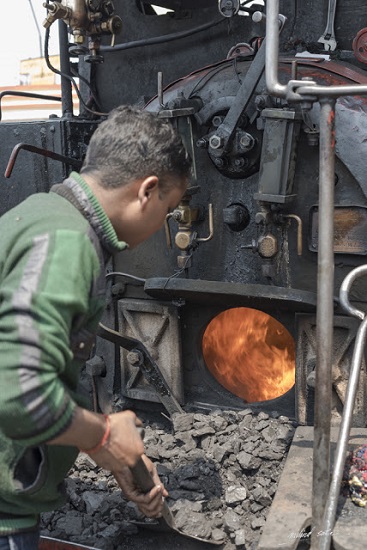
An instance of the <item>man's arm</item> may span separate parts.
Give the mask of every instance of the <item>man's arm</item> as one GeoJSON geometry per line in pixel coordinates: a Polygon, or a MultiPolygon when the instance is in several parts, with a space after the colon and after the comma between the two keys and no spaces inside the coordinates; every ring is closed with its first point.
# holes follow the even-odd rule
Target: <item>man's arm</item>
{"type": "MultiPolygon", "coordinates": [[[[93,449],[103,437],[106,422],[104,417],[76,406],[70,387],[76,388],[79,368],[72,364],[72,353],[70,349],[70,333],[75,317],[89,313],[90,273],[95,274],[99,268],[99,263],[88,237],[68,230],[54,233],[45,233],[30,241],[16,243],[7,257],[8,269],[4,269],[1,291],[0,318],[0,385],[7,390],[2,392],[0,403],[0,428],[7,437],[26,447],[51,441],[55,444],[76,446],[81,449],[93,449]]],[[[145,450],[136,427],[138,423],[134,414],[125,412],[111,416],[111,431],[107,443],[93,458],[97,464],[113,473],[127,497],[136,502],[146,515],[156,515],[162,500],[163,489],[154,489],[151,495],[138,494],[132,481],[129,466],[136,463],[145,450]]]]}
{"type": "MultiPolygon", "coordinates": [[[[110,428],[109,436],[103,445],[95,452],[90,453],[93,459],[101,468],[111,471],[126,497],[137,504],[142,513],[150,517],[158,517],[161,513],[164,499],[168,494],[158,476],[155,467],[151,461],[144,455],[144,446],[137,427],[141,426],[141,422],[131,410],[109,415],[110,428]],[[142,457],[155,483],[155,487],[148,493],[142,493],[133,481],[130,467],[135,465],[140,457],[142,457]]],[[[71,425],[61,434],[52,440],[48,441],[48,444],[61,445],[72,445],[87,453],[89,449],[95,449],[103,439],[106,432],[106,420],[103,415],[94,413],[80,407],[76,407],[71,425]]]]}

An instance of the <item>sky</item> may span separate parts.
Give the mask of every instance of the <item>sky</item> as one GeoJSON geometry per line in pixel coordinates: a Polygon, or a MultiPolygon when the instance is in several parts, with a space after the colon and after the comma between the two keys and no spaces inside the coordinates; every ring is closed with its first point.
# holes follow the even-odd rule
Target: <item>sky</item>
{"type": "MultiPolygon", "coordinates": [[[[19,84],[19,68],[21,60],[36,57],[40,57],[40,34],[42,43],[42,56],[43,54],[45,29],[42,24],[46,16],[46,10],[43,6],[44,0],[12,0],[9,3],[9,8],[4,11],[2,20],[3,22],[0,34],[0,86],[11,86],[19,84]],[[30,2],[31,2],[34,10],[39,30],[39,32],[32,13],[30,2]]],[[[58,53],[58,25],[56,21],[51,27],[50,34],[49,51],[50,55],[58,53]]]]}

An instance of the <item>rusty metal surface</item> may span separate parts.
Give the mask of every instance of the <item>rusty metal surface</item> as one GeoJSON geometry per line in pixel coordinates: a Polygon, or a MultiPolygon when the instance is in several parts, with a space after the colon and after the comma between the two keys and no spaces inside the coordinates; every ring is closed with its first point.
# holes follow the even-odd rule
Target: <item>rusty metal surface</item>
{"type": "MultiPolygon", "coordinates": [[[[311,526],[312,508],[311,510],[312,492],[313,442],[313,427],[307,426],[299,426],[296,431],[279,484],[258,545],[257,550],[275,550],[281,548],[285,550],[295,550],[301,541],[307,538],[304,534],[304,530],[311,526]]],[[[353,544],[348,542],[348,535],[353,529],[349,524],[348,514],[338,514],[333,540],[336,550],[364,550],[366,546],[366,539],[361,531],[353,536],[353,544]]],[[[352,428],[349,442],[351,446],[361,445],[367,441],[367,428],[352,428]]],[[[331,428],[331,456],[335,451],[338,434],[338,428],[331,428]]],[[[362,517],[359,510],[355,510],[355,506],[348,502],[350,514],[354,518],[352,524],[355,528],[358,517],[362,517]]],[[[364,523],[366,517],[364,509],[364,523]]]]}
{"type": "Polygon", "coordinates": [[[39,543],[38,550],[100,550],[96,547],[93,547],[82,545],[77,544],[62,540],[49,537],[45,537],[41,536],[39,543]]]}
{"type": "Polygon", "coordinates": [[[333,75],[340,76],[358,84],[367,84],[367,79],[366,74],[357,67],[343,65],[332,60],[328,61],[321,59],[312,59],[305,57],[280,57],[281,63],[288,63],[297,62],[297,67],[306,66],[318,68],[314,74],[317,76],[319,69],[324,71],[330,81],[333,82],[333,75]]]}
{"type": "MultiPolygon", "coordinates": [[[[367,240],[366,236],[367,220],[367,211],[366,207],[357,205],[348,205],[348,206],[334,205],[334,253],[341,254],[346,253],[348,254],[367,255],[367,240]]],[[[313,206],[310,212],[310,226],[309,247],[311,251],[316,251],[318,247],[318,206],[313,206]]]]}
{"type": "Polygon", "coordinates": [[[363,63],[367,63],[367,28],[362,28],[357,34],[353,41],[352,46],[355,56],[357,60],[363,63]]]}

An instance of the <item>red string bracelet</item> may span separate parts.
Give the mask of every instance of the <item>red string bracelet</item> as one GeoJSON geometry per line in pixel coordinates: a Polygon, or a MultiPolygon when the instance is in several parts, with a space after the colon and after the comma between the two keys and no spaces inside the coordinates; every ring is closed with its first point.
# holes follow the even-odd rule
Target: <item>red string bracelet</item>
{"type": "Polygon", "coordinates": [[[106,424],[105,431],[99,443],[94,447],[90,449],[86,450],[79,449],[83,452],[89,454],[93,454],[97,452],[106,445],[110,435],[111,427],[110,423],[110,419],[108,415],[105,414],[103,415],[106,421],[106,424]]]}

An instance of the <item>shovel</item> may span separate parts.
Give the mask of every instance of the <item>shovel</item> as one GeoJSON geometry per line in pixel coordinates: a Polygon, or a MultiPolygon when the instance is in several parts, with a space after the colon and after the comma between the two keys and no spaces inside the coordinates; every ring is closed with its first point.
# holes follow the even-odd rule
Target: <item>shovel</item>
{"type": "MultiPolygon", "coordinates": [[[[162,531],[174,532],[175,533],[185,537],[191,539],[205,543],[218,546],[223,544],[224,541],[220,542],[206,539],[185,533],[179,530],[175,525],[173,516],[166,502],[164,502],[162,513],[162,517],[158,518],[156,522],[148,523],[144,523],[142,526],[149,529],[158,529],[162,531]]],[[[137,486],[144,492],[150,491],[155,485],[153,480],[143,460],[141,458],[135,466],[131,468],[134,480],[137,486]]]]}

